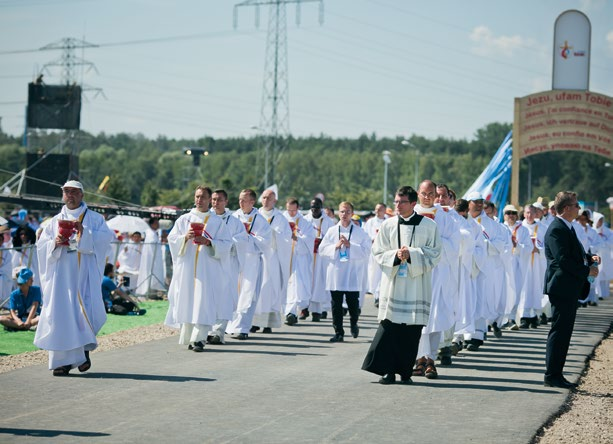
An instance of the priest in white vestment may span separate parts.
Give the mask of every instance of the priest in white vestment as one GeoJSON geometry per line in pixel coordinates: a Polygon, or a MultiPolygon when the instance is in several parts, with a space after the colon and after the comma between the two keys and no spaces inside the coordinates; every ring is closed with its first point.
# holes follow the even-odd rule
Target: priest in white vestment
{"type": "Polygon", "coordinates": [[[432,270],[440,260],[442,249],[441,241],[436,223],[428,218],[418,215],[414,210],[417,200],[417,192],[411,187],[405,186],[396,191],[394,203],[397,216],[391,217],[383,223],[372,247],[372,253],[376,258],[382,269],[382,276],[378,316],[380,323],[372,343],[362,365],[362,369],[381,376],[380,384],[392,384],[396,382],[396,374],[400,375],[400,382],[404,384],[412,384],[411,375],[417,355],[422,329],[428,322],[432,296],[432,270]]]}
{"type": "Polygon", "coordinates": [[[179,344],[186,345],[195,352],[202,352],[209,332],[217,319],[216,293],[224,290],[225,286],[220,278],[224,274],[220,259],[229,253],[232,243],[221,218],[209,209],[211,188],[203,186],[197,186],[194,196],[195,207],[188,213],[183,215],[177,220],[168,236],[168,240],[173,260],[173,274],[168,293],[169,306],[165,322],[169,327],[180,328],[179,344]]]}
{"type": "Polygon", "coordinates": [[[151,218],[149,221],[149,227],[146,231],[139,268],[138,277],[135,293],[142,296],[152,296],[157,299],[157,292],[166,290],[165,279],[164,260],[159,233],[159,218],[151,218]]]}
{"type": "Polygon", "coordinates": [[[137,231],[130,233],[127,243],[123,244],[117,257],[117,261],[119,265],[116,272],[120,275],[124,287],[129,290],[136,288],[142,253],[143,246],[141,233],[137,231]]]}
{"type": "Polygon", "coordinates": [[[40,319],[33,344],[42,349],[49,350],[49,367],[55,376],[66,376],[71,369],[77,367],[81,372],[86,371],[92,366],[88,353],[97,347],[96,335],[107,319],[101,291],[101,285],[105,263],[105,254],[114,235],[101,215],[89,209],[83,200],[83,187],[80,182],[72,180],[62,186],[64,205],[61,210],[45,227],[37,244],[43,301],[40,319]],[[74,232],[70,234],[70,229],[60,232],[58,225],[59,220],[71,220],[74,225],[74,232]]]}
{"type": "Polygon", "coordinates": [[[248,235],[244,242],[237,243],[237,253],[241,257],[242,269],[239,279],[239,296],[237,308],[232,320],[228,325],[226,332],[232,334],[235,339],[246,340],[253,323],[253,319],[261,292],[263,277],[263,256],[270,252],[272,240],[272,233],[269,222],[254,207],[256,200],[256,193],[250,189],[243,189],[239,196],[239,209],[232,215],[242,223],[248,235]]]}
{"type": "Polygon", "coordinates": [[[598,247],[597,253],[601,258],[601,262],[599,266],[599,273],[596,282],[596,294],[600,300],[608,298],[610,293],[609,286],[611,279],[613,279],[613,258],[612,254],[613,250],[613,231],[604,224],[604,216],[602,213],[594,212],[593,217],[594,222],[593,227],[600,238],[600,243],[598,247]]]}
{"type": "Polygon", "coordinates": [[[215,295],[217,311],[217,320],[213,326],[207,337],[207,343],[214,344],[225,344],[225,333],[228,323],[232,318],[237,306],[238,300],[238,284],[239,274],[242,269],[241,257],[237,252],[239,243],[248,242],[248,235],[245,230],[244,226],[237,218],[233,217],[233,212],[227,209],[228,197],[226,191],[222,189],[218,189],[213,191],[211,202],[216,215],[222,218],[226,230],[232,241],[232,245],[228,253],[220,258],[222,267],[224,279],[219,280],[223,287],[219,288],[215,295]]]}
{"type": "Polygon", "coordinates": [[[520,317],[520,328],[524,329],[531,328],[537,328],[539,324],[539,317],[542,308],[543,292],[543,285],[547,265],[544,250],[544,241],[546,230],[536,218],[536,207],[527,204],[524,208],[524,218],[522,225],[528,230],[531,241],[530,255],[527,264],[523,283],[521,289],[517,312],[517,316],[520,317]]]}
{"type": "Polygon", "coordinates": [[[294,198],[289,198],[286,203],[286,210],[283,215],[291,228],[291,233],[290,274],[287,286],[287,302],[285,308],[286,324],[296,324],[296,317],[304,321],[309,315],[309,307],[312,291],[313,270],[312,266],[313,258],[313,248],[315,240],[315,233],[310,222],[305,219],[299,211],[299,202],[294,198]]]}
{"type": "Polygon", "coordinates": [[[481,232],[481,237],[478,243],[483,250],[484,257],[475,256],[475,264],[479,270],[476,276],[476,289],[477,299],[474,324],[468,328],[464,336],[468,343],[467,350],[475,351],[482,345],[487,328],[488,322],[497,324],[492,326],[498,328],[499,317],[503,314],[506,303],[506,277],[503,263],[499,255],[504,253],[507,243],[507,235],[504,228],[497,222],[488,216],[483,210],[484,200],[479,192],[471,192],[467,197],[469,204],[469,221],[476,223],[481,232]]]}
{"type": "MultiPolygon", "coordinates": [[[[367,292],[373,295],[376,307],[378,304],[380,283],[382,274],[381,269],[373,256],[371,255],[368,262],[368,281],[367,292]]],[[[364,224],[364,229],[373,242],[380,228],[380,227],[387,217],[386,212],[387,208],[385,204],[380,203],[375,206],[375,215],[364,224]]]]}
{"type": "Polygon", "coordinates": [[[448,209],[443,208],[440,204],[435,204],[436,184],[430,180],[424,180],[420,185],[418,191],[419,202],[414,209],[416,213],[432,220],[436,223],[441,241],[442,251],[439,262],[432,272],[432,296],[428,324],[424,327],[420,341],[416,366],[413,372],[413,376],[424,376],[429,379],[435,379],[438,375],[434,362],[442,339],[443,332],[452,329],[455,323],[455,305],[458,294],[458,266],[460,242],[460,235],[457,225],[448,213],[448,209]]]}
{"type": "Polygon", "coordinates": [[[281,328],[286,301],[287,284],[289,277],[291,249],[291,239],[292,233],[289,225],[282,212],[276,208],[277,198],[275,191],[267,188],[261,195],[262,206],[259,210],[260,215],[268,222],[271,230],[271,241],[270,248],[266,249],[262,257],[262,285],[250,332],[254,333],[262,329],[262,333],[272,333],[272,328],[281,328]]]}
{"type": "Polygon", "coordinates": [[[529,266],[533,249],[533,245],[529,232],[518,219],[518,209],[511,204],[505,206],[503,210],[504,216],[504,226],[511,232],[512,246],[510,264],[514,281],[514,297],[508,314],[509,318],[509,329],[516,330],[519,328],[516,322],[517,310],[523,285],[524,285],[526,272],[529,266]]]}
{"type": "Polygon", "coordinates": [[[328,229],[335,225],[335,221],[328,217],[323,211],[323,203],[320,198],[316,197],[310,202],[310,210],[304,217],[312,225],[315,237],[313,247],[312,275],[311,298],[309,308],[313,322],[318,322],[328,316],[326,310],[330,308],[331,302],[330,292],[326,288],[325,284],[327,264],[327,258],[321,255],[319,250],[321,242],[328,229]]]}

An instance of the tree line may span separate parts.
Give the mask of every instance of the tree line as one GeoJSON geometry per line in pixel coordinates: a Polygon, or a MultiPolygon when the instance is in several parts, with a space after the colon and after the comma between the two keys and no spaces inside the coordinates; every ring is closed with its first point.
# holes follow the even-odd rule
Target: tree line
{"type": "MultiPolygon", "coordinates": [[[[414,185],[416,166],[418,171],[418,181],[427,178],[447,184],[461,196],[487,165],[512,126],[508,123],[490,123],[477,131],[471,140],[442,138],[430,139],[415,135],[403,143],[403,137],[391,138],[365,134],[355,139],[320,136],[291,138],[275,164],[274,170],[281,200],[291,196],[298,198],[305,209],[315,193],[324,193],[327,204],[334,205],[345,199],[351,201],[357,209],[368,210],[383,199],[384,165],[382,151],[391,151],[391,162],[388,167],[388,202],[392,202],[394,189],[403,185],[414,185]]],[[[111,178],[104,193],[106,197],[145,206],[170,205],[186,208],[193,204],[193,190],[196,184],[204,183],[214,188],[224,188],[229,192],[231,208],[236,208],[239,190],[246,188],[263,189],[264,165],[262,141],[259,137],[215,139],[207,136],[197,139],[149,139],[139,134],[91,134],[80,131],[72,134],[65,143],[64,152],[73,145],[79,153],[80,178],[89,191],[95,189],[107,175],[111,178]],[[209,155],[201,158],[199,167],[194,167],[192,158],[184,154],[183,147],[205,147],[209,155]]],[[[598,208],[607,208],[606,200],[613,190],[613,173],[605,164],[605,158],[591,154],[568,152],[538,154],[520,162],[520,203],[532,202],[539,196],[553,197],[558,190],[570,189],[578,192],[581,199],[598,204],[598,208]]],[[[25,153],[21,138],[0,133],[0,184],[26,166],[25,153]]],[[[30,135],[29,152],[47,152],[62,141],[59,133],[40,130],[30,135]]],[[[58,184],[65,178],[57,178],[58,184]]]]}

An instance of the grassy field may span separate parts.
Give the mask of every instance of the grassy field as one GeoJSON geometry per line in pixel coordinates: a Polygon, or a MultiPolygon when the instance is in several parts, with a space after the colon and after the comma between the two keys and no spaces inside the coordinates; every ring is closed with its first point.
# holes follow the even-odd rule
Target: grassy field
{"type": "MultiPolygon", "coordinates": [[[[141,308],[147,309],[147,313],[143,316],[127,316],[107,315],[107,321],[97,336],[107,335],[115,332],[160,323],[164,321],[168,307],[168,301],[149,301],[140,303],[141,308]]],[[[35,332],[28,331],[10,332],[5,331],[0,325],[0,356],[12,355],[39,349],[32,343],[34,338],[35,332]]]]}

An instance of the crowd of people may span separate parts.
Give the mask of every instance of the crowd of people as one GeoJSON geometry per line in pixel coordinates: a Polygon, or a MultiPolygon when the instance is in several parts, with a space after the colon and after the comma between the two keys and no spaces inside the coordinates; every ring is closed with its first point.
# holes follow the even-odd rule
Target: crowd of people
{"type": "MultiPolygon", "coordinates": [[[[463,350],[474,352],[481,348],[489,330],[496,339],[508,331],[534,328],[554,322],[552,343],[561,337],[555,325],[561,324],[559,299],[554,300],[544,284],[558,277],[546,274],[558,265],[546,233],[560,211],[576,236],[586,263],[576,274],[588,284],[584,295],[573,306],[597,306],[599,300],[609,296],[609,282],[613,277],[613,236],[602,214],[579,208],[575,197],[576,215],[569,216],[568,196],[548,202],[545,198],[519,209],[510,204],[503,208],[504,221],[497,220],[495,206],[476,191],[459,200],[448,186],[425,179],[416,190],[405,186],[396,191],[393,209],[377,203],[372,217],[362,222],[349,201],[338,205],[338,221],[327,215],[322,198],[314,197],[304,215],[296,198],[285,199],[285,211],[279,210],[275,189],[266,189],[259,197],[253,189],[243,189],[238,197],[239,210],[228,210],[228,192],[199,185],[194,192],[194,209],[178,218],[161,244],[158,220],[150,220],[144,244],[140,232],[129,232],[129,240],[113,250],[110,245],[116,237],[99,214],[87,210],[80,182],[70,181],[62,187],[65,206],[42,231],[36,249],[26,250],[44,260],[21,257],[29,272],[18,279],[20,295],[31,303],[17,305],[8,322],[11,328],[31,328],[38,323],[35,345],[50,351],[50,368],[56,376],[67,375],[73,367],[86,372],[92,364],[88,353],[96,347],[95,336],[105,320],[106,313],[144,313],[126,288],[147,296],[165,290],[167,262],[171,262],[172,274],[167,293],[169,307],[165,323],[180,330],[179,343],[198,353],[208,345],[224,344],[228,336],[243,341],[255,334],[269,334],[283,324],[296,328],[304,321],[319,322],[331,313],[333,330],[332,343],[345,342],[344,318],[348,313],[350,337],[356,338],[360,335],[359,318],[366,294],[371,294],[378,309],[379,327],[363,364],[363,369],[381,376],[380,384],[409,383],[412,377],[438,378],[437,365],[451,365],[453,357],[463,350]],[[72,231],[63,233],[58,221],[73,220],[72,231]],[[115,282],[115,263],[122,278],[115,282]]],[[[550,357],[559,368],[545,378],[559,387],[564,359],[550,357]]],[[[25,232],[19,235],[24,244],[36,242],[25,232]]]]}

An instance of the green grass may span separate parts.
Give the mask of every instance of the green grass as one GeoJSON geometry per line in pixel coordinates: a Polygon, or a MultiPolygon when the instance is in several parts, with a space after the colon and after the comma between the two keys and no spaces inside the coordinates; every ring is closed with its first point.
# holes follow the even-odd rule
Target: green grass
{"type": "MultiPolygon", "coordinates": [[[[107,315],[107,320],[97,336],[102,336],[119,331],[160,323],[164,321],[168,308],[168,301],[147,301],[139,304],[141,308],[147,309],[147,313],[143,316],[129,316],[107,315]]],[[[35,332],[28,331],[12,332],[7,332],[0,325],[0,356],[12,355],[32,351],[39,350],[33,343],[35,332]]]]}

